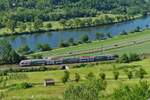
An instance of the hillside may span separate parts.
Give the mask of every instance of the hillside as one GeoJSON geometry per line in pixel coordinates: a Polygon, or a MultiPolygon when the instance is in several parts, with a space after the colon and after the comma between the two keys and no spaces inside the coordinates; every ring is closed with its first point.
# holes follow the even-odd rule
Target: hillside
{"type": "Polygon", "coordinates": [[[0,27],[1,31],[0,34],[5,35],[12,35],[12,33],[24,33],[29,32],[27,33],[35,32],[51,30],[64,29],[69,27],[67,26],[72,26],[68,28],[72,28],[90,26],[95,26],[104,24],[108,24],[114,22],[114,20],[121,21],[124,21],[133,19],[138,15],[142,15],[144,16],[148,14],[150,10],[150,1],[148,0],[125,0],[127,1],[121,0],[85,0],[34,0],[2,0],[0,3],[0,27]],[[110,14],[111,16],[110,16],[106,16],[102,19],[97,18],[97,20],[91,21],[92,18],[89,17],[95,17],[100,16],[105,14],[110,14]],[[77,18],[89,18],[83,21],[79,19],[73,20],[73,24],[72,25],[72,20],[68,22],[69,19],[73,19],[77,18]],[[57,24],[53,23],[54,21],[58,21],[57,24]],[[115,19],[111,17],[115,14],[115,19]],[[62,24],[63,26],[59,25],[62,24]]]}
{"type": "MultiPolygon", "coordinates": [[[[31,83],[34,84],[33,87],[29,88],[30,89],[9,89],[8,90],[6,94],[5,99],[10,100],[13,98],[26,100],[32,97],[35,99],[35,98],[38,100],[44,99],[45,100],[50,100],[48,99],[57,100],[58,98],[62,98],[59,100],[62,100],[63,93],[66,88],[70,85],[74,85],[77,84],[76,82],[72,81],[68,82],[65,84],[62,83],[62,78],[64,74],[64,71],[60,70],[56,70],[56,71],[35,72],[26,72],[21,74],[26,74],[28,77],[28,79],[14,80],[12,80],[8,82],[11,88],[11,84],[20,84],[20,83],[25,82],[31,83]],[[55,86],[45,87],[43,85],[43,80],[49,78],[53,78],[57,82],[55,86]],[[51,98],[55,97],[54,98],[54,99],[51,98]]],[[[81,77],[81,79],[80,83],[84,82],[86,79],[86,75],[91,72],[98,78],[100,77],[99,74],[101,73],[105,73],[106,75],[107,86],[106,90],[101,93],[100,100],[102,99],[107,100],[112,100],[111,97],[111,95],[116,88],[119,88],[119,86],[124,85],[126,84],[131,85],[138,83],[140,79],[133,75],[133,77],[130,81],[128,78],[125,72],[125,70],[129,70],[133,71],[133,73],[140,68],[142,68],[146,70],[147,74],[143,80],[147,80],[149,84],[150,82],[150,70],[149,63],[150,65],[150,60],[149,58],[141,61],[124,64],[123,63],[119,64],[121,63],[99,64],[88,64],[84,67],[71,69],[69,70],[70,74],[70,80],[74,80],[75,76],[74,77],[75,73],[79,73],[81,77]],[[115,71],[119,71],[120,75],[118,80],[114,80],[113,71],[114,70],[114,66],[116,66],[115,69],[115,71]]],[[[13,88],[13,85],[12,86],[12,88],[13,88]]]]}

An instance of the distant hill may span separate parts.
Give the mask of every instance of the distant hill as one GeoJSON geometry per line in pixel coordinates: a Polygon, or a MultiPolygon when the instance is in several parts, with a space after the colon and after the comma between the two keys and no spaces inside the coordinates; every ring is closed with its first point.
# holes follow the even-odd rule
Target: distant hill
{"type": "Polygon", "coordinates": [[[39,19],[43,21],[51,21],[64,19],[68,19],[78,17],[86,17],[95,16],[102,13],[122,14],[134,15],[139,13],[146,14],[150,11],[150,0],[1,0],[0,5],[0,22],[4,23],[4,22],[7,18],[9,19],[26,22],[31,22],[37,19],[39,19]]]}

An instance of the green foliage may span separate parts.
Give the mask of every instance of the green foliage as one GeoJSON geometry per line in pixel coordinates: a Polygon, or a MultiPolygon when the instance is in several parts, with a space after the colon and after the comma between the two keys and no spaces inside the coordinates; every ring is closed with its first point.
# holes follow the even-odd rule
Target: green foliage
{"type": "Polygon", "coordinates": [[[22,82],[24,83],[17,84],[15,85],[15,89],[25,89],[33,87],[32,86],[32,84],[30,83],[22,82]]]}
{"type": "Polygon", "coordinates": [[[147,74],[147,72],[142,68],[141,67],[138,71],[137,69],[135,75],[141,79],[143,79],[145,77],[143,76],[147,74]]]}
{"type": "Polygon", "coordinates": [[[31,53],[31,51],[28,45],[22,45],[22,46],[17,49],[17,50],[20,54],[25,55],[31,53]]]}
{"type": "Polygon", "coordinates": [[[88,34],[87,36],[86,34],[82,36],[81,39],[83,43],[87,43],[89,40],[88,34]]]}
{"type": "Polygon", "coordinates": [[[101,73],[100,74],[99,73],[100,79],[105,80],[106,78],[106,74],[105,73],[101,73]]]}
{"type": "Polygon", "coordinates": [[[138,54],[134,53],[130,53],[129,55],[125,54],[122,55],[119,60],[121,63],[127,63],[135,61],[137,61],[141,60],[140,56],[138,54]]]}
{"type": "Polygon", "coordinates": [[[124,71],[127,76],[129,80],[133,77],[133,72],[131,70],[125,69],[124,71]]]}
{"type": "Polygon", "coordinates": [[[52,24],[51,23],[47,23],[46,26],[47,30],[48,29],[52,28],[52,24]]]}
{"type": "Polygon", "coordinates": [[[34,54],[33,56],[32,54],[32,59],[42,59],[44,57],[40,54],[34,54]]]}
{"type": "Polygon", "coordinates": [[[12,47],[7,41],[2,39],[1,41],[0,39],[0,64],[7,64],[18,63],[19,62],[21,58],[12,47]]]}
{"type": "Polygon", "coordinates": [[[117,71],[113,71],[114,79],[117,80],[118,80],[119,76],[120,73],[117,71]]]}
{"type": "Polygon", "coordinates": [[[24,32],[26,30],[27,26],[26,24],[22,24],[21,22],[20,28],[20,32],[24,32]]]}
{"type": "Polygon", "coordinates": [[[119,99],[124,100],[148,100],[150,96],[149,84],[146,82],[140,82],[139,84],[131,86],[123,86],[118,89],[114,90],[114,91],[112,95],[112,100],[121,100],[119,99]]]}
{"type": "Polygon", "coordinates": [[[6,23],[6,27],[12,32],[14,32],[17,24],[16,25],[16,21],[12,20],[8,20],[6,23]]]}
{"type": "Polygon", "coordinates": [[[99,93],[102,89],[103,86],[101,85],[103,84],[101,80],[93,79],[89,81],[85,81],[87,82],[80,84],[72,86],[74,85],[72,85],[67,88],[64,93],[64,100],[99,100],[99,93]]]}
{"type": "Polygon", "coordinates": [[[139,55],[135,53],[131,53],[129,56],[129,60],[132,61],[139,61],[140,60],[140,56],[139,55]]]}
{"type": "Polygon", "coordinates": [[[123,54],[120,58],[120,62],[123,63],[129,63],[129,58],[127,54],[123,54]]]}
{"type": "Polygon", "coordinates": [[[34,29],[36,30],[40,30],[43,26],[43,21],[38,19],[39,20],[35,20],[34,25],[34,29]]]}
{"type": "Polygon", "coordinates": [[[98,33],[97,31],[96,35],[96,39],[99,40],[103,40],[105,38],[105,34],[103,33],[98,33]]]}
{"type": "Polygon", "coordinates": [[[38,44],[36,48],[37,48],[38,51],[46,51],[51,50],[51,46],[50,48],[49,44],[38,44]]]}
{"type": "Polygon", "coordinates": [[[70,45],[67,43],[61,42],[60,45],[60,47],[68,47],[70,45]]]}
{"type": "Polygon", "coordinates": [[[73,37],[72,39],[71,37],[68,41],[68,44],[73,45],[75,44],[74,41],[73,37]]]}
{"type": "Polygon", "coordinates": [[[94,74],[94,73],[91,72],[87,74],[88,75],[84,77],[88,80],[90,80],[96,77],[94,74]]]}
{"type": "Polygon", "coordinates": [[[64,72],[64,76],[62,77],[62,81],[65,85],[66,81],[67,83],[70,77],[70,75],[69,71],[65,70],[64,72]]]}
{"type": "Polygon", "coordinates": [[[75,73],[75,81],[78,82],[80,81],[80,75],[77,73],[75,73]]]}

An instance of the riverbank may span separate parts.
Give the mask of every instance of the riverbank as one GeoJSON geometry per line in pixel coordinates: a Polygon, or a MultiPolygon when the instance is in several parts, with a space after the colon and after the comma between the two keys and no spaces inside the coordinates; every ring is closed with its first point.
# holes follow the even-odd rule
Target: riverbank
{"type": "MultiPolygon", "coordinates": [[[[118,35],[113,37],[106,40],[100,41],[94,41],[90,43],[87,43],[76,46],[72,46],[64,48],[60,48],[49,51],[35,53],[27,56],[30,58],[32,55],[36,55],[39,54],[43,56],[43,57],[56,56],[70,56],[77,53],[80,53],[79,56],[88,55],[96,55],[101,54],[102,45],[103,43],[103,49],[112,47],[114,49],[108,50],[110,51],[106,50],[106,52],[104,49],[103,53],[112,54],[119,54],[135,52],[138,53],[149,53],[150,48],[148,46],[150,42],[149,41],[143,42],[139,44],[138,45],[139,39],[140,41],[148,39],[149,36],[150,38],[150,31],[149,29],[141,32],[130,33],[127,35],[118,35]],[[122,46],[122,44],[124,45],[129,43],[133,43],[134,41],[138,43],[137,44],[130,45],[124,46],[122,46]],[[100,51],[89,53],[83,53],[88,51],[90,52],[94,50],[98,50],[100,51]],[[116,48],[115,45],[118,45],[116,48]],[[118,47],[121,46],[123,47],[118,47]],[[138,49],[140,50],[135,50],[138,49]],[[141,50],[142,48],[142,52],[141,50]]],[[[74,56],[76,56],[75,54],[74,56]]]]}
{"type": "Polygon", "coordinates": [[[35,23],[24,23],[25,27],[24,25],[25,29],[24,30],[20,29],[23,27],[21,26],[16,26],[18,27],[13,30],[16,30],[12,33],[9,29],[5,28],[0,29],[0,37],[4,37],[14,35],[32,34],[36,33],[40,33],[56,31],[66,30],[77,29],[91,27],[106,25],[111,24],[119,23],[140,18],[143,16],[141,15],[132,16],[120,15],[104,14],[105,15],[100,15],[96,17],[83,18],[79,18],[67,20],[58,21],[46,22],[39,23],[43,26],[38,28],[39,29],[34,29],[34,25],[33,24],[35,23]]]}

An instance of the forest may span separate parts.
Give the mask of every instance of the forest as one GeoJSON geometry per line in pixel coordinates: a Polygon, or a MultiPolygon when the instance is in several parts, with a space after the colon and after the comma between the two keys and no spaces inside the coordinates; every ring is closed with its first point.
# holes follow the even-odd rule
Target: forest
{"type": "Polygon", "coordinates": [[[58,21],[58,20],[74,18],[79,17],[91,17],[99,15],[104,13],[105,14],[121,14],[128,15],[143,14],[143,15],[147,14],[150,10],[150,0],[1,0],[0,5],[0,25],[1,27],[5,26],[5,24],[11,20],[12,21],[28,22],[32,22],[39,19],[39,20],[46,21],[58,21]]]}

